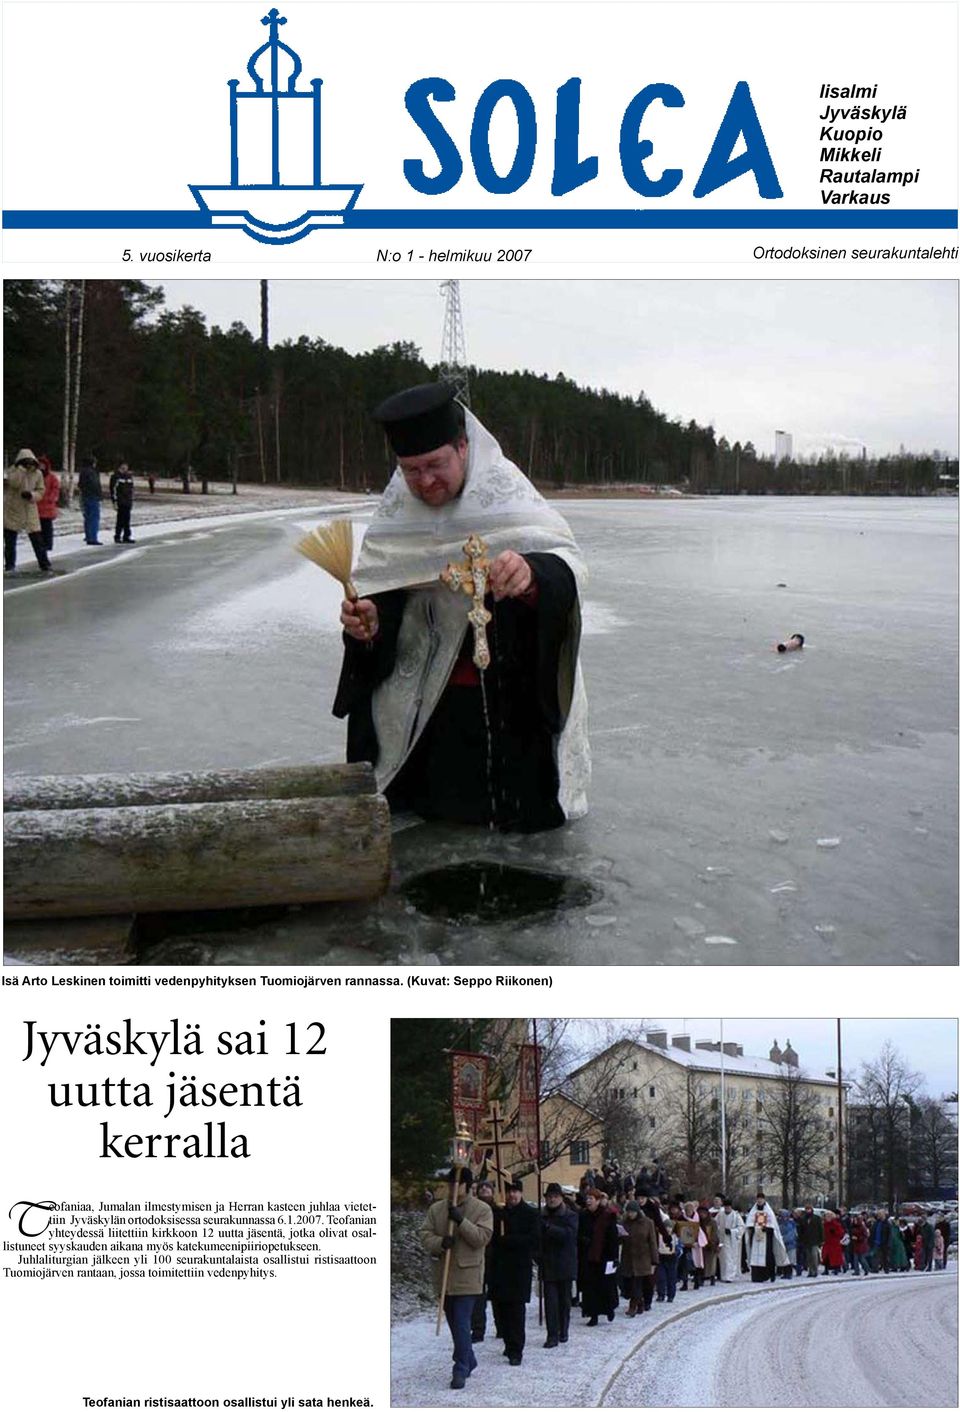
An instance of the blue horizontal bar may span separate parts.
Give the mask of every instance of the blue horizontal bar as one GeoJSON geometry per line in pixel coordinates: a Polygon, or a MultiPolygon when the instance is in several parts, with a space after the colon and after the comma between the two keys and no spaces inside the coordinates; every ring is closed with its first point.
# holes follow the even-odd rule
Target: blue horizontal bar
{"type": "MultiPolygon", "coordinates": [[[[665,209],[621,210],[573,209],[561,210],[488,208],[477,210],[447,209],[399,210],[349,210],[340,229],[369,230],[709,230],[872,229],[889,230],[958,229],[957,209],[892,210],[888,208],[700,210],[665,209]]],[[[68,211],[4,210],[3,228],[9,230],[152,230],[211,230],[210,214],[200,211],[68,211]]]]}
{"type": "Polygon", "coordinates": [[[197,210],[173,211],[64,211],[4,210],[3,215],[3,228],[13,230],[38,229],[107,229],[181,229],[211,229],[210,213],[197,210]]]}
{"type": "Polygon", "coordinates": [[[625,230],[794,229],[896,229],[957,229],[958,210],[808,210],[763,209],[755,210],[695,210],[647,209],[639,210],[432,210],[384,211],[356,209],[349,213],[344,224],[357,229],[515,229],[625,230]]]}

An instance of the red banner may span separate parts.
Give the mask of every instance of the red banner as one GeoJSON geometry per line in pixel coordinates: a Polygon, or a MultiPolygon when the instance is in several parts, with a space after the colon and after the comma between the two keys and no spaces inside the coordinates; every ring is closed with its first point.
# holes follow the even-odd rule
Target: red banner
{"type": "Polygon", "coordinates": [[[519,1155],[526,1160],[539,1161],[539,1046],[527,1044],[520,1047],[518,1077],[518,1108],[516,1142],[519,1155]]]}
{"type": "Polygon", "coordinates": [[[464,1125],[475,1143],[485,1130],[488,1105],[488,1076],[489,1056],[455,1050],[452,1054],[452,1104],[454,1123],[457,1129],[464,1125]]]}

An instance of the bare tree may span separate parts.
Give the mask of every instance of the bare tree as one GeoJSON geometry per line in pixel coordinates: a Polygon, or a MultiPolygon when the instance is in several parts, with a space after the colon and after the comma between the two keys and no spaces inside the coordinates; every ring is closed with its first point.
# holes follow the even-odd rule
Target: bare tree
{"type": "Polygon", "coordinates": [[[906,1062],[893,1045],[887,1040],[876,1060],[862,1065],[855,1089],[858,1099],[867,1108],[869,1126],[875,1137],[878,1166],[875,1176],[877,1189],[883,1186],[883,1198],[888,1206],[892,1206],[907,1180],[909,1169],[910,1108],[921,1091],[922,1077],[909,1069],[906,1062]]]}
{"type": "Polygon", "coordinates": [[[857,1093],[854,1101],[847,1104],[845,1118],[845,1147],[847,1155],[847,1196],[850,1201],[877,1201],[881,1190],[883,1167],[883,1147],[880,1115],[875,1106],[857,1093]]]}
{"type": "Polygon", "coordinates": [[[71,411],[72,364],[71,314],[73,282],[65,279],[63,286],[64,312],[63,316],[64,336],[64,389],[61,463],[63,474],[63,490],[65,502],[68,506],[72,502],[73,484],[72,470],[70,464],[70,433],[71,411]]]}
{"type": "Polygon", "coordinates": [[[659,1139],[658,1152],[671,1174],[675,1176],[686,1190],[701,1195],[717,1191],[721,1179],[719,1088],[688,1068],[677,1088],[672,1116],[664,1126],[659,1139]]]}
{"type": "Polygon", "coordinates": [[[928,1193],[934,1197],[942,1185],[955,1185],[957,1178],[957,1128],[944,1109],[943,1102],[923,1095],[913,1106],[911,1132],[911,1158],[912,1194],[928,1193]]]}
{"type": "Polygon", "coordinates": [[[755,1106],[742,1092],[736,1091],[727,1097],[725,1108],[725,1163],[718,1162],[719,1168],[718,1177],[724,1184],[725,1195],[744,1196],[750,1174],[756,1166],[758,1157],[755,1106]]]}
{"type": "Polygon", "coordinates": [[[763,1153],[779,1183],[783,1202],[794,1207],[810,1193],[811,1187],[828,1186],[837,1180],[837,1171],[830,1166],[833,1131],[829,1122],[823,1117],[819,1096],[801,1069],[781,1064],[779,1081],[762,1102],[763,1153]]]}
{"type": "Polygon", "coordinates": [[[86,280],[75,282],[68,280],[63,284],[64,310],[64,382],[62,467],[64,480],[63,497],[65,505],[70,505],[73,499],[76,469],[76,457],[78,434],[86,293],[86,280]]]}
{"type": "MultiPolygon", "coordinates": [[[[596,1141],[599,1130],[606,1152],[623,1164],[635,1160],[632,1154],[642,1128],[642,1117],[629,1114],[629,1078],[634,1036],[643,1032],[643,1021],[626,1032],[622,1026],[585,1027],[583,1023],[562,1019],[546,1019],[537,1021],[541,1099],[556,1096],[554,1104],[541,1104],[541,1169],[551,1163],[562,1149],[580,1141],[596,1141]],[[599,1052],[589,1053],[598,1044],[599,1052]]],[[[532,1042],[532,1029],[526,1021],[504,1021],[487,1034],[486,1047],[494,1054],[498,1085],[490,1096],[504,1100],[514,1094],[520,1044],[532,1042]]],[[[509,1138],[516,1127],[517,1112],[505,1112],[504,1135],[509,1138]]]]}

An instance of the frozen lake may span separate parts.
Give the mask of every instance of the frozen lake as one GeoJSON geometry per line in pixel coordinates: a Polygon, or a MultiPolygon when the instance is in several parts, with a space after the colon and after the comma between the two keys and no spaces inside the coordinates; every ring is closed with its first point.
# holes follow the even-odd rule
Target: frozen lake
{"type": "MultiPolygon", "coordinates": [[[[422,960],[444,963],[695,964],[954,963],[957,945],[957,501],[948,499],[741,499],[572,501],[563,505],[591,568],[583,647],[594,767],[590,815],[565,829],[530,838],[420,824],[395,834],[396,885],[427,868],[487,859],[589,880],[596,891],[588,905],[520,920],[453,925],[421,916],[394,890],[376,905],[313,909],[243,934],[170,943],[160,959],[250,964],[422,960]],[[806,635],[804,651],[778,656],[773,645],[795,631],[806,635]]],[[[344,727],[329,715],[340,659],[336,586],[290,551],[305,522],[291,515],[148,538],[125,557],[99,569],[5,595],[5,755],[7,772],[28,774],[237,766],[342,758],[344,727]]]]}

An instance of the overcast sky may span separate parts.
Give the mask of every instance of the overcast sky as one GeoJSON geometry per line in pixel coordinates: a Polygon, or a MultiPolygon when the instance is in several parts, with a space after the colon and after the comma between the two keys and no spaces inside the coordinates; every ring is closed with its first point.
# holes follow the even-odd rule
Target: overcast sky
{"type": "MultiPolygon", "coordinates": [[[[461,285],[468,362],[486,368],[566,375],[581,384],[634,396],[642,390],[665,415],[712,425],[730,440],[753,441],[759,452],[772,453],[776,428],[793,432],[795,453],[813,452],[827,446],[883,454],[900,448],[958,453],[958,292],[955,280],[890,280],[840,281],[639,280],[635,281],[463,281],[461,285]]],[[[277,280],[270,280],[271,342],[315,336],[355,353],[400,340],[412,340],[431,364],[439,359],[443,312],[439,281],[277,280]]],[[[190,303],[222,327],[238,319],[254,332],[259,328],[259,281],[162,280],[171,309],[190,303]]]]}
{"type": "MultiPolygon", "coordinates": [[[[862,1062],[875,1059],[888,1038],[902,1056],[909,1068],[924,1075],[926,1091],[935,1098],[957,1089],[957,1022],[952,1019],[882,1019],[844,1019],[841,1024],[843,1075],[852,1078],[862,1062]]],[[[837,1067],[837,1027],[834,1019],[794,1019],[724,1019],[724,1040],[741,1044],[746,1054],[766,1058],[775,1038],[783,1049],[789,1039],[798,1055],[801,1068],[822,1070],[837,1067]]],[[[670,1038],[686,1032],[695,1040],[719,1038],[720,1019],[663,1019],[656,1017],[642,1022],[650,1029],[665,1028],[670,1038]]],[[[583,1022],[582,1039],[588,1045],[596,1032],[588,1022],[583,1022]]],[[[628,1027],[640,1025],[640,1020],[622,1020],[614,1023],[628,1027]]]]}

